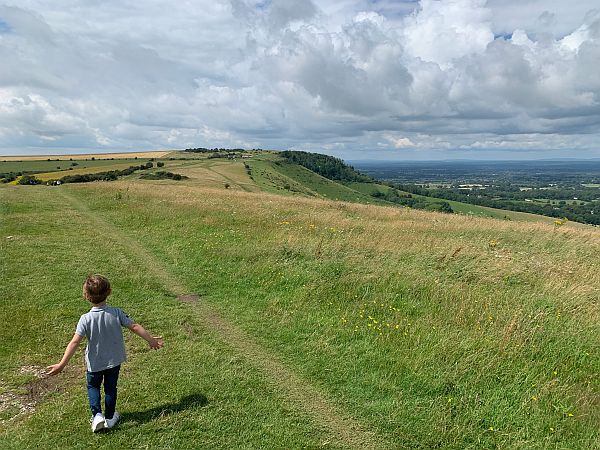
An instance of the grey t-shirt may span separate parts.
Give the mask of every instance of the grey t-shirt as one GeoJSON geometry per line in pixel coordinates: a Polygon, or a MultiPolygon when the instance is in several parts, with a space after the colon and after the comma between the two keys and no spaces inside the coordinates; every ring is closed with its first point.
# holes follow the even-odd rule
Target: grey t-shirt
{"type": "Polygon", "coordinates": [[[87,313],[82,315],[77,325],[76,334],[87,337],[88,341],[85,354],[85,358],[88,372],[96,372],[118,366],[126,360],[126,356],[124,342],[121,327],[128,327],[135,323],[121,309],[108,306],[97,307],[95,306],[87,313]]]}

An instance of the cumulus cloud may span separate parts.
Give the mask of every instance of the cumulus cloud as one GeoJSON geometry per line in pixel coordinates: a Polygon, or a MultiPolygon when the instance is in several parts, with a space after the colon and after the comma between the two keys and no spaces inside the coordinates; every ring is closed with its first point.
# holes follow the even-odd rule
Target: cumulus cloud
{"type": "Polygon", "coordinates": [[[306,149],[329,152],[343,157],[401,156],[413,151],[424,157],[443,151],[524,150],[557,150],[550,156],[595,155],[600,126],[600,80],[596,73],[600,54],[600,14],[589,0],[570,5],[557,1],[533,2],[469,0],[374,1],[248,0],[180,2],[167,9],[160,0],[147,0],[142,4],[108,1],[63,0],[50,5],[41,0],[0,0],[0,153],[177,148],[192,146],[235,146],[306,149]]]}
{"type": "Polygon", "coordinates": [[[491,11],[485,7],[485,0],[448,0],[444,1],[428,0],[421,0],[421,10],[412,14],[406,21],[402,30],[404,41],[408,54],[415,58],[436,63],[441,66],[445,67],[464,56],[484,53],[488,44],[495,39],[490,25],[491,11]]]}
{"type": "Polygon", "coordinates": [[[415,145],[410,139],[405,137],[397,136],[391,134],[387,134],[383,137],[388,141],[396,148],[416,147],[415,146],[415,145]]]}

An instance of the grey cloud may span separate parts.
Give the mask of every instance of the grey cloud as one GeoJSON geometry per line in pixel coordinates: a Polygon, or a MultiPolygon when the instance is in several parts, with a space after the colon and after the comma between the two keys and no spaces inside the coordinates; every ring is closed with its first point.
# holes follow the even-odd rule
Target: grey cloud
{"type": "Polygon", "coordinates": [[[12,6],[0,5],[0,20],[11,33],[15,33],[27,37],[30,42],[44,43],[46,45],[54,43],[54,34],[51,29],[45,21],[42,16],[32,11],[12,6]]]}
{"type": "Polygon", "coordinates": [[[417,149],[483,148],[487,144],[502,149],[502,139],[518,146],[518,135],[523,138],[523,150],[546,145],[563,149],[567,138],[583,151],[594,151],[600,114],[600,80],[596,73],[600,54],[600,22],[586,0],[564,17],[565,5],[555,0],[543,4],[474,0],[423,1],[418,9],[416,2],[346,0],[321,2],[280,0],[265,3],[249,0],[183,2],[166,9],[160,0],[152,0],[142,3],[63,1],[50,8],[41,0],[6,1],[0,8],[0,28],[0,153],[44,148],[113,149],[243,145],[277,148],[300,147],[340,152],[378,151],[412,145],[417,149]],[[511,38],[493,38],[502,30],[511,38]],[[515,19],[512,15],[519,11],[528,18],[515,19]]]}
{"type": "Polygon", "coordinates": [[[570,33],[587,20],[586,16],[591,11],[598,8],[598,0],[579,0],[575,2],[568,2],[561,0],[528,1],[518,0],[487,0],[486,6],[492,11],[492,23],[493,31],[497,34],[511,34],[515,29],[528,30],[533,36],[542,33],[549,33],[555,38],[559,38],[570,33]],[[557,20],[552,21],[539,19],[553,17],[557,20]]]}
{"type": "Polygon", "coordinates": [[[538,16],[537,21],[539,23],[540,27],[543,31],[550,30],[557,24],[556,16],[555,14],[548,11],[544,11],[538,16]]]}
{"type": "Polygon", "coordinates": [[[271,3],[269,7],[269,23],[275,28],[282,28],[291,22],[298,21],[304,21],[312,18],[316,14],[317,10],[311,0],[271,0],[271,3]]]}

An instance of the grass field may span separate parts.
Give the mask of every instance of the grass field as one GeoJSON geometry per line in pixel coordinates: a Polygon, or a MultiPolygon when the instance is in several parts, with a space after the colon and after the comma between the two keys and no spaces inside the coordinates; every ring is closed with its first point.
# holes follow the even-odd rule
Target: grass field
{"type": "MultiPolygon", "coordinates": [[[[339,183],[325,178],[299,165],[282,163],[276,152],[264,151],[256,154],[252,159],[241,159],[231,160],[216,158],[211,158],[204,154],[180,152],[172,152],[162,160],[166,165],[164,169],[176,170],[183,175],[190,177],[194,184],[209,187],[226,187],[252,192],[262,191],[284,195],[297,195],[369,204],[390,205],[386,201],[374,198],[370,194],[375,191],[386,192],[390,187],[375,183],[339,183]]],[[[0,161],[0,172],[21,171],[48,172],[36,173],[36,178],[46,181],[71,174],[94,173],[125,168],[131,165],[138,165],[148,160],[141,159],[120,159],[116,162],[110,159],[92,159],[90,154],[87,159],[79,162],[74,167],[72,161],[23,160],[19,161],[0,161]]],[[[525,213],[501,210],[448,200],[444,200],[412,194],[427,203],[448,202],[455,213],[475,216],[490,217],[504,220],[535,221],[543,220],[551,224],[556,219],[525,213]]]]}
{"type": "MultiPolygon", "coordinates": [[[[0,342],[0,449],[61,446],[80,448],[458,448],[587,449],[600,447],[600,393],[598,231],[590,227],[556,227],[544,222],[514,222],[259,192],[255,188],[270,182],[266,170],[259,180],[260,161],[251,162],[253,182],[240,161],[229,164],[208,159],[183,168],[181,161],[168,161],[169,170],[193,176],[185,182],[124,180],[117,182],[59,186],[0,186],[0,342]],[[89,429],[80,351],[67,372],[51,380],[35,377],[39,368],[58,361],[80,315],[89,307],[80,295],[81,282],[89,272],[104,272],[114,284],[111,301],[165,340],[165,349],[152,353],[135,336],[127,335],[128,361],[124,367],[118,403],[124,420],[115,431],[94,436],[89,429]]],[[[301,186],[302,173],[279,173],[301,186]]]]}
{"type": "Polygon", "coordinates": [[[286,190],[295,193],[305,194],[326,199],[356,202],[373,203],[373,199],[357,191],[346,186],[323,177],[301,166],[292,164],[282,163],[278,163],[269,159],[258,159],[247,163],[252,170],[252,176],[256,178],[257,183],[266,191],[277,192],[279,193],[286,190]]]}
{"type": "Polygon", "coordinates": [[[89,168],[91,169],[110,166],[116,164],[137,165],[147,161],[147,159],[140,160],[133,158],[127,159],[100,159],[90,160],[92,159],[73,161],[69,160],[51,161],[44,160],[26,161],[0,161],[0,173],[17,172],[25,171],[37,173],[62,171],[66,174],[69,169],[78,170],[89,168]]]}
{"type": "MultiPolygon", "coordinates": [[[[252,169],[252,174],[255,181],[264,191],[282,194],[293,194],[297,193],[329,199],[372,204],[390,204],[372,197],[371,193],[376,191],[385,192],[391,188],[387,186],[375,183],[367,183],[353,182],[342,184],[331,181],[299,166],[287,164],[274,164],[273,157],[268,158],[259,158],[247,163],[252,169]]],[[[531,215],[498,210],[454,201],[447,201],[451,206],[456,213],[502,219],[519,220],[531,220],[531,215]]],[[[423,199],[429,203],[446,201],[417,195],[413,197],[423,199]]],[[[540,220],[539,216],[535,216],[535,220],[540,220]]],[[[548,222],[553,221],[549,217],[548,222]]]]}
{"type": "Polygon", "coordinates": [[[97,165],[89,167],[76,167],[72,169],[74,170],[62,171],[47,172],[36,174],[34,175],[38,180],[45,181],[59,179],[68,175],[79,175],[96,173],[117,170],[123,170],[139,162],[132,160],[136,162],[119,163],[115,163],[111,160],[111,164],[97,165]]]}

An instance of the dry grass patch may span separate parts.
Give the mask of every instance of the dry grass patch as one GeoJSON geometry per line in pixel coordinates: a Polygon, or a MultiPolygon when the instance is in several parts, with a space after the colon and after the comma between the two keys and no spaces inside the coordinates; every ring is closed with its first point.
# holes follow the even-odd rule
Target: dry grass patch
{"type": "Polygon", "coordinates": [[[265,233],[257,244],[258,248],[283,245],[294,252],[311,254],[317,258],[359,260],[377,256],[372,262],[374,272],[399,264],[402,269],[398,276],[409,276],[424,283],[436,282],[455,286],[466,285],[491,289],[515,285],[530,286],[539,292],[559,298],[563,308],[572,311],[586,321],[598,316],[597,296],[600,284],[600,275],[594,262],[600,246],[600,233],[593,227],[556,227],[546,222],[514,222],[485,218],[443,214],[409,209],[338,202],[300,197],[286,197],[264,193],[234,192],[191,185],[165,185],[159,190],[148,191],[142,184],[118,182],[110,185],[96,185],[96,189],[109,191],[126,185],[133,195],[144,198],[144,205],[166,203],[194,208],[204,212],[204,222],[219,226],[218,216],[234,214],[242,221],[238,226],[262,229],[265,233]]]}
{"type": "Polygon", "coordinates": [[[4,156],[0,156],[0,160],[7,161],[24,161],[45,160],[49,159],[56,160],[84,160],[93,158],[100,159],[108,159],[113,158],[117,159],[140,158],[162,158],[174,152],[170,151],[147,151],[145,152],[128,152],[106,153],[94,153],[72,154],[50,155],[26,155],[4,156]]]}

